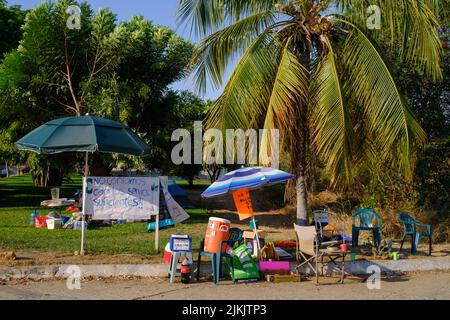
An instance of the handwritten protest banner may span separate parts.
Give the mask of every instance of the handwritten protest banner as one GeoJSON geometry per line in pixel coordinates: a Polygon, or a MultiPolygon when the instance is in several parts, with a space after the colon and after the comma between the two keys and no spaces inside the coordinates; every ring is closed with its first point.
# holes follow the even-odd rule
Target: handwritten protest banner
{"type": "Polygon", "coordinates": [[[119,219],[142,220],[150,219],[150,217],[159,213],[159,177],[87,177],[85,186],[86,194],[86,214],[91,214],[94,220],[114,220],[119,219]]]}
{"type": "Polygon", "coordinates": [[[252,217],[254,212],[253,211],[250,195],[249,190],[247,189],[240,189],[238,190],[233,192],[233,198],[241,221],[246,219],[252,217]]]}

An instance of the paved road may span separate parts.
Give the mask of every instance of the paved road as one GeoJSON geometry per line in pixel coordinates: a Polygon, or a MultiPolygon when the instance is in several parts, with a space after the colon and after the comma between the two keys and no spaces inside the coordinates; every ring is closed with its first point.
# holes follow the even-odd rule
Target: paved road
{"type": "Polygon", "coordinates": [[[366,283],[358,279],[347,279],[345,285],[335,284],[335,279],[322,279],[322,285],[316,287],[312,282],[308,281],[297,283],[279,283],[275,284],[266,282],[243,284],[235,284],[225,281],[216,286],[209,282],[195,283],[187,285],[177,284],[169,284],[167,279],[147,279],[117,280],[109,279],[89,281],[81,281],[81,290],[68,290],[65,281],[37,282],[30,282],[23,284],[7,284],[0,285],[0,299],[173,299],[178,300],[201,299],[228,299],[232,296],[234,300],[245,299],[390,299],[450,299],[450,274],[441,272],[411,274],[406,276],[385,278],[381,281],[381,290],[369,290],[366,283]],[[251,297],[248,292],[252,292],[251,297]]]}

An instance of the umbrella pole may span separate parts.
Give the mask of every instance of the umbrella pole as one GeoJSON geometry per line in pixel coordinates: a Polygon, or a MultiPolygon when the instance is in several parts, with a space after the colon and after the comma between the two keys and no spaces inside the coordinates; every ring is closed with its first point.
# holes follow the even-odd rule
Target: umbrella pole
{"type": "Polygon", "coordinates": [[[260,243],[258,233],[258,227],[256,226],[256,222],[254,216],[252,218],[254,227],[256,228],[254,229],[257,243],[258,253],[258,257],[261,251],[260,243]]]}
{"type": "Polygon", "coordinates": [[[86,198],[86,187],[87,189],[86,183],[86,179],[89,173],[88,162],[88,157],[89,153],[87,152],[86,151],[85,162],[85,168],[83,180],[83,191],[82,196],[83,194],[82,207],[82,227],[81,246],[80,255],[84,255],[85,253],[85,248],[84,250],[85,244],[85,218],[86,198]]]}

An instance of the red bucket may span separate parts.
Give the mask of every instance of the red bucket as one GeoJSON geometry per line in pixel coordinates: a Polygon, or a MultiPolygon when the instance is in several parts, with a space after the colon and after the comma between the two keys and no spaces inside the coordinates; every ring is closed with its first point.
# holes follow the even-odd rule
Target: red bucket
{"type": "Polygon", "coordinates": [[[47,229],[47,222],[46,224],[47,217],[36,217],[35,220],[35,226],[36,228],[47,229]]]}

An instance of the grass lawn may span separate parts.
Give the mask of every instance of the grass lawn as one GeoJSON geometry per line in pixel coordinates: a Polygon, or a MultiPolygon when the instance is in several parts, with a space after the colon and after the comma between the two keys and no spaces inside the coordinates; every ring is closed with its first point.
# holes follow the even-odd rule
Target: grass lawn
{"type": "MultiPolygon", "coordinates": [[[[35,228],[29,225],[30,215],[36,207],[42,216],[53,210],[38,207],[42,201],[50,198],[50,188],[36,188],[29,174],[18,177],[0,179],[0,251],[8,250],[19,251],[42,251],[60,253],[72,253],[80,248],[81,231],[68,229],[50,230],[35,228]]],[[[154,246],[154,234],[146,233],[146,223],[131,223],[123,225],[118,225],[88,229],[86,236],[86,249],[93,254],[146,254],[155,255],[154,246]]],[[[206,222],[209,218],[205,210],[199,209],[187,210],[191,217],[188,221],[169,229],[160,231],[159,247],[163,249],[170,235],[174,233],[185,233],[193,236],[193,247],[198,249],[200,238],[204,235],[206,228],[206,222]]],[[[81,176],[72,176],[70,180],[65,182],[60,191],[60,197],[70,197],[76,190],[81,188],[81,176]]]]}

